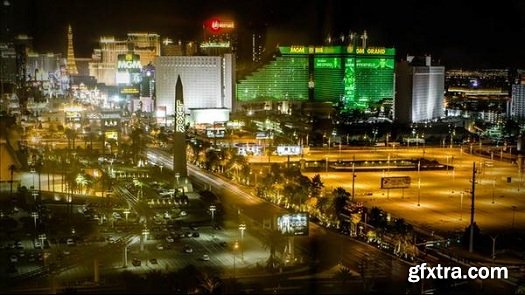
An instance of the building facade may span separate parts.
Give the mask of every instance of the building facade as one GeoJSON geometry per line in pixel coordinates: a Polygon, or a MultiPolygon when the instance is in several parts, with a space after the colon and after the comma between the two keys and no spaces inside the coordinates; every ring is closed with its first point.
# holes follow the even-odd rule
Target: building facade
{"type": "Polygon", "coordinates": [[[154,61],[155,57],[160,56],[160,36],[157,34],[143,33],[129,33],[127,39],[121,40],[111,37],[101,37],[99,42],[100,48],[95,49],[92,56],[93,60],[89,65],[89,75],[96,77],[97,82],[112,86],[118,85],[116,79],[117,73],[117,68],[118,56],[127,53],[133,53],[140,56],[140,62],[142,66],[146,65],[154,61]]]}
{"type": "Polygon", "coordinates": [[[395,121],[406,124],[416,122],[429,121],[440,118],[444,116],[444,90],[445,68],[442,66],[433,66],[429,55],[425,60],[425,64],[418,64],[414,62],[413,57],[409,57],[407,61],[403,61],[398,64],[396,70],[396,97],[394,103],[395,121]]]}
{"type": "Polygon", "coordinates": [[[525,85],[524,81],[521,83],[512,85],[512,91],[510,103],[510,115],[511,119],[521,122],[525,121],[525,85]]]}
{"type": "Polygon", "coordinates": [[[379,47],[358,47],[351,45],[347,46],[301,46],[279,47],[279,53],[274,60],[248,75],[238,82],[236,96],[239,103],[245,103],[267,101],[310,101],[340,103],[344,109],[365,109],[383,100],[392,100],[394,96],[394,71],[395,49],[379,47]]]}
{"type": "Polygon", "coordinates": [[[174,108],[175,86],[176,80],[179,75],[184,86],[183,91],[185,110],[188,114],[190,109],[197,108],[223,108],[232,109],[232,99],[235,76],[235,63],[232,54],[226,54],[223,56],[159,56],[154,63],[156,70],[156,90],[157,100],[156,104],[157,108],[165,108],[166,116],[170,116],[174,114],[174,108]]]}

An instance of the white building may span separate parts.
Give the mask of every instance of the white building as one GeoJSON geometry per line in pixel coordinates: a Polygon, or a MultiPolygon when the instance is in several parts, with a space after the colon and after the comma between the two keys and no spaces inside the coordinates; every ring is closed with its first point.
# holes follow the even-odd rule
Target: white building
{"type": "Polygon", "coordinates": [[[442,66],[432,66],[430,56],[426,56],[423,63],[417,63],[413,57],[408,57],[406,61],[399,63],[396,68],[396,85],[395,108],[395,121],[402,123],[408,123],[426,121],[440,118],[444,116],[444,92],[445,68],[442,66]]]}
{"type": "Polygon", "coordinates": [[[183,86],[184,105],[187,113],[192,109],[210,109],[225,108],[231,111],[234,91],[235,67],[234,59],[232,54],[226,54],[223,56],[163,56],[157,57],[154,64],[156,68],[156,87],[157,101],[156,105],[157,109],[165,109],[167,118],[174,114],[175,85],[179,74],[181,78],[183,86]]]}

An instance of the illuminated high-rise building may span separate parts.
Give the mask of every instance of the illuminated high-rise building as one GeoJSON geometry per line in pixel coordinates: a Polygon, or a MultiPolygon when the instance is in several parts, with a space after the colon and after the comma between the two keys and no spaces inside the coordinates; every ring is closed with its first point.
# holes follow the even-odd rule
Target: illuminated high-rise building
{"type": "Polygon", "coordinates": [[[227,53],[236,53],[237,39],[235,31],[235,25],[234,21],[220,18],[212,18],[203,23],[203,41],[200,45],[200,51],[206,55],[215,56],[221,55],[227,53]]]}
{"type": "Polygon", "coordinates": [[[350,44],[349,46],[301,46],[279,47],[279,54],[275,59],[261,67],[238,82],[236,96],[239,103],[248,103],[268,101],[309,101],[341,103],[344,109],[367,109],[371,104],[386,100],[392,100],[394,96],[394,69],[395,49],[379,47],[358,47],[350,44]]]}
{"type": "Polygon", "coordinates": [[[416,122],[427,121],[440,118],[444,116],[444,90],[445,68],[442,66],[437,66],[431,65],[431,56],[425,56],[424,61],[419,62],[413,57],[408,57],[406,61],[403,61],[398,64],[396,70],[396,94],[394,102],[395,116],[395,121],[405,124],[416,122]]]}
{"type": "Polygon", "coordinates": [[[118,56],[129,53],[133,53],[139,55],[140,59],[140,64],[143,66],[153,62],[155,58],[160,55],[160,37],[158,34],[146,33],[129,33],[127,39],[119,40],[112,36],[105,37],[101,37],[99,43],[100,48],[95,49],[93,53],[93,61],[89,65],[89,74],[97,79],[99,83],[104,83],[107,85],[115,86],[117,83],[116,79],[117,73],[117,68],[118,56]]]}
{"type": "Polygon", "coordinates": [[[78,75],[78,72],[76,64],[74,51],[73,42],[73,35],[71,25],[69,25],[68,28],[67,59],[67,69],[70,75],[78,75]]]}
{"type": "Polygon", "coordinates": [[[264,43],[263,37],[263,33],[259,32],[255,32],[253,33],[252,34],[252,42],[251,46],[252,50],[252,58],[251,58],[253,63],[259,63],[261,62],[264,51],[264,46],[263,41],[264,43]]]}
{"type": "Polygon", "coordinates": [[[511,98],[509,104],[509,109],[510,117],[515,120],[519,122],[525,122],[525,75],[521,74],[519,79],[517,79],[517,83],[512,85],[512,89],[511,98]]]}
{"type": "Polygon", "coordinates": [[[223,56],[159,56],[154,63],[156,70],[156,90],[157,108],[161,108],[165,109],[166,115],[168,117],[174,114],[175,108],[173,97],[175,96],[175,88],[172,86],[176,83],[178,75],[184,82],[184,106],[187,114],[190,109],[201,108],[211,109],[216,108],[221,108],[232,109],[232,101],[235,77],[235,62],[232,54],[226,54],[223,56]]]}

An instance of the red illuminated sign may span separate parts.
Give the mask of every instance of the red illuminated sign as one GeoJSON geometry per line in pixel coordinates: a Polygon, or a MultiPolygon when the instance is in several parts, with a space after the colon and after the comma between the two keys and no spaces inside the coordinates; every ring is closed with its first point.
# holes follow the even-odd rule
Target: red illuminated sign
{"type": "Polygon", "coordinates": [[[207,27],[211,32],[215,33],[219,33],[222,31],[227,30],[231,30],[235,28],[234,22],[232,21],[220,20],[216,18],[214,18],[209,20],[205,23],[205,27],[207,27]]]}

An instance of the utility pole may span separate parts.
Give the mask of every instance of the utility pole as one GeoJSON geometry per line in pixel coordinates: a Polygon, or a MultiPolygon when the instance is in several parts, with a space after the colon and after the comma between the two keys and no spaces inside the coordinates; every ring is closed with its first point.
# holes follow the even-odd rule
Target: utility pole
{"type": "Polygon", "coordinates": [[[352,189],[351,200],[354,201],[355,199],[355,179],[356,175],[355,174],[355,155],[353,156],[352,167],[352,189]]]}
{"type": "Polygon", "coordinates": [[[474,240],[474,224],[475,204],[475,185],[476,167],[475,162],[473,162],[472,179],[471,201],[471,214],[470,231],[469,248],[469,252],[471,253],[473,252],[474,240]]]}

